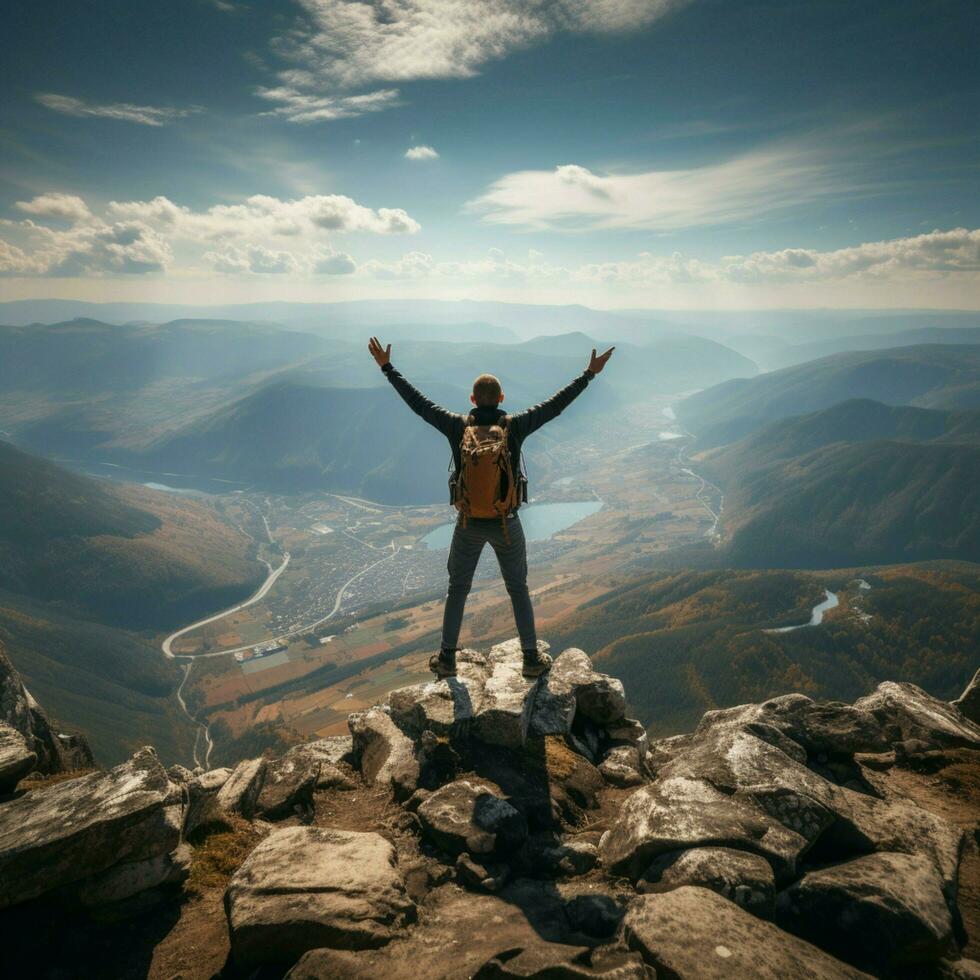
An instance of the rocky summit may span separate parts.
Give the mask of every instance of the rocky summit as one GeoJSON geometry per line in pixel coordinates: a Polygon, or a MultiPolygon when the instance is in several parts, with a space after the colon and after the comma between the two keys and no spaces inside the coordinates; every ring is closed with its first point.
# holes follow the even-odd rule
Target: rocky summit
{"type": "Polygon", "coordinates": [[[707,713],[694,732],[651,742],[642,724],[628,716],[628,692],[577,648],[562,651],[545,677],[524,679],[517,640],[460,653],[458,677],[396,689],[382,703],[349,716],[349,735],[322,739],[221,770],[165,769],[150,747],[108,772],[96,768],[79,737],[58,737],[5,660],[0,695],[0,945],[7,965],[35,976],[87,975],[172,977],[407,978],[604,978],[608,980],[731,978],[976,978],[980,915],[980,748],[975,681],[953,704],[939,701],[913,685],[885,683],[853,704],[817,702],[797,693],[707,713]]]}

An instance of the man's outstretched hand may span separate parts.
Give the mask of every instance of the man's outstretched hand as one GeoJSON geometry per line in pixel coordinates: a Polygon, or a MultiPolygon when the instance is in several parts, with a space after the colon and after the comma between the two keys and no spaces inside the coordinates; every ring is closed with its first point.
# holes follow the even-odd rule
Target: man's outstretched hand
{"type": "Polygon", "coordinates": [[[611,347],[602,354],[597,356],[596,349],[592,349],[591,357],[588,370],[594,374],[600,373],[603,369],[615,350],[615,347],[611,347]]]}
{"type": "Polygon", "coordinates": [[[369,342],[368,348],[370,353],[380,368],[383,367],[390,362],[391,348],[391,343],[384,349],[376,337],[372,337],[369,342]]]}

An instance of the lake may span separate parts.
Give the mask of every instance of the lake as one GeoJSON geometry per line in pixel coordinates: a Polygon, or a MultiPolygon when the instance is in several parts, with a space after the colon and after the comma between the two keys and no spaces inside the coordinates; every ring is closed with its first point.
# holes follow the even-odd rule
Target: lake
{"type": "MultiPolygon", "coordinates": [[[[602,501],[590,500],[591,501],[545,503],[526,505],[520,509],[520,517],[527,541],[540,541],[545,540],[600,510],[602,506],[602,501]]],[[[455,523],[447,523],[434,529],[422,538],[420,543],[433,550],[446,549],[450,545],[455,523]]]]}

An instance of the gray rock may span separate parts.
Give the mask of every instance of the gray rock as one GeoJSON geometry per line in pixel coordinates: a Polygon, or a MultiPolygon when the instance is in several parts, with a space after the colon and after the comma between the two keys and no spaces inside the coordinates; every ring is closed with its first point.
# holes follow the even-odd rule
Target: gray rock
{"type": "Polygon", "coordinates": [[[251,819],[255,811],[255,805],[261,788],[267,761],[263,757],[240,762],[217,792],[215,803],[218,811],[242,816],[247,819],[251,819]]]}
{"type": "Polygon", "coordinates": [[[497,863],[485,864],[479,864],[464,852],[457,857],[455,868],[457,881],[463,886],[472,889],[495,893],[501,890],[510,878],[510,872],[506,865],[497,863]]]}
{"type": "Polygon", "coordinates": [[[750,787],[767,787],[771,789],[790,789],[827,805],[834,791],[830,784],[780,747],[741,727],[716,726],[700,735],[684,750],[658,769],[659,778],[678,776],[704,779],[720,790],[730,793],[750,787]]]}
{"type": "Polygon", "coordinates": [[[313,807],[313,795],[318,782],[321,763],[314,757],[302,754],[287,755],[281,758],[268,761],[263,770],[261,785],[255,804],[255,813],[266,819],[278,819],[297,812],[312,817],[313,807]]]}
{"type": "Polygon", "coordinates": [[[704,888],[686,886],[666,893],[638,897],[627,911],[624,921],[624,936],[629,947],[640,952],[648,964],[664,976],[684,980],[786,980],[791,977],[813,980],[868,980],[868,976],[811,945],[750,914],[716,893],[704,888]]]}
{"type": "Polygon", "coordinates": [[[8,725],[0,722],[0,794],[9,793],[15,788],[20,779],[34,771],[37,761],[37,754],[30,750],[26,740],[20,732],[8,725]]]}
{"type": "Polygon", "coordinates": [[[854,708],[870,712],[881,725],[889,741],[896,742],[914,738],[934,742],[940,745],[980,748],[980,728],[959,710],[948,703],[932,697],[915,685],[908,683],[884,682],[871,694],[855,703],[854,708]]]}
{"type": "Polygon", "coordinates": [[[288,827],[274,832],[257,846],[230,882],[224,898],[231,940],[231,952],[236,968],[247,971],[264,962],[293,963],[307,950],[323,947],[343,949],[377,948],[386,944],[414,917],[414,903],[407,897],[392,845],[379,835],[314,827],[288,827]]]}
{"type": "Polygon", "coordinates": [[[404,800],[410,797],[418,787],[420,770],[413,743],[395,724],[391,717],[382,709],[375,707],[365,711],[352,714],[347,718],[353,741],[353,751],[356,764],[369,785],[380,784],[390,787],[396,799],[404,800]]]}
{"type": "Polygon", "coordinates": [[[496,954],[474,974],[473,980],[655,980],[653,972],[647,968],[638,955],[620,949],[577,947],[542,941],[531,946],[512,948],[496,954]]]}
{"type": "Polygon", "coordinates": [[[818,703],[801,694],[788,694],[764,702],[706,712],[695,733],[700,738],[712,730],[741,728],[751,730],[763,738],[761,725],[780,734],[782,740],[770,739],[790,755],[794,757],[794,749],[786,744],[787,739],[804,751],[797,761],[805,761],[807,754],[829,753],[835,755],[849,755],[855,752],[877,752],[887,750],[888,742],[879,720],[869,711],[839,702],[818,703]]]}
{"type": "MultiPolygon", "coordinates": [[[[484,683],[482,700],[476,709],[473,720],[473,733],[478,740],[487,744],[515,748],[522,746],[526,740],[535,699],[534,691],[541,679],[529,679],[522,676],[522,655],[519,640],[514,639],[491,648],[487,666],[488,675],[484,683]]],[[[546,650],[548,645],[539,641],[539,649],[546,650]]]]}
{"type": "Polygon", "coordinates": [[[336,789],[353,789],[355,784],[339,766],[338,763],[352,761],[352,751],[353,741],[350,736],[334,736],[297,745],[288,750],[282,758],[284,762],[299,762],[304,767],[317,769],[316,789],[321,790],[336,789]]]}
{"type": "Polygon", "coordinates": [[[682,851],[671,852],[656,859],[637,882],[637,891],[647,894],[663,893],[687,885],[707,888],[719,894],[755,915],[770,917],[773,908],[775,884],[772,868],[764,858],[749,852],[717,847],[705,847],[682,851]]]}
{"type": "Polygon", "coordinates": [[[520,848],[527,835],[527,824],[523,815],[502,797],[498,787],[487,781],[460,779],[438,789],[422,802],[417,811],[424,835],[433,843],[447,853],[457,855],[463,852],[481,856],[520,848]]]}
{"type": "Polygon", "coordinates": [[[657,856],[670,851],[713,845],[758,853],[768,860],[779,880],[792,877],[797,858],[808,844],[803,837],[787,829],[763,812],[720,792],[704,780],[678,776],[664,779],[638,789],[626,800],[614,825],[601,839],[599,849],[601,861],[611,872],[637,879],[657,856]]]}
{"type": "Polygon", "coordinates": [[[925,857],[901,854],[879,853],[808,873],[778,897],[777,920],[783,928],[815,943],[839,957],[873,973],[887,972],[933,961],[956,950],[951,917],[934,864],[925,857]]]}
{"type": "Polygon", "coordinates": [[[622,745],[613,747],[607,752],[603,761],[598,768],[605,780],[612,785],[622,787],[636,786],[645,781],[641,772],[641,762],[639,750],[635,745],[622,745]]]}
{"type": "Polygon", "coordinates": [[[317,759],[322,763],[337,766],[340,762],[348,763],[352,761],[353,751],[353,738],[349,735],[338,735],[321,738],[294,746],[287,751],[285,756],[301,755],[317,759]]]}
{"type": "Polygon", "coordinates": [[[457,655],[457,676],[399,689],[391,692],[387,699],[392,718],[401,729],[416,736],[426,730],[439,735],[455,735],[468,730],[484,702],[484,689],[488,675],[486,658],[472,651],[460,651],[457,655]]]}
{"type": "Polygon", "coordinates": [[[623,686],[619,680],[595,671],[589,658],[582,650],[570,647],[556,658],[546,682],[549,697],[553,699],[574,697],[577,712],[600,725],[610,725],[624,719],[626,704],[623,686]]]}
{"type": "Polygon", "coordinates": [[[189,836],[202,827],[219,820],[222,814],[217,803],[217,794],[232,775],[232,769],[220,768],[194,775],[187,784],[188,802],[184,824],[184,835],[189,836]]]}
{"type": "Polygon", "coordinates": [[[179,764],[175,764],[168,767],[167,772],[169,777],[172,781],[187,784],[194,776],[194,772],[179,764]]]}
{"type": "Polygon", "coordinates": [[[649,746],[649,738],[645,728],[639,720],[633,719],[624,719],[606,727],[606,738],[614,744],[630,744],[635,746],[639,753],[641,762],[645,761],[649,746]]]}
{"type": "Polygon", "coordinates": [[[598,858],[597,846],[589,842],[572,840],[563,842],[546,837],[537,836],[528,839],[522,851],[523,861],[535,872],[554,878],[575,876],[585,874],[596,865],[598,858]]]}
{"type": "Polygon", "coordinates": [[[107,772],[97,772],[41,790],[33,791],[0,806],[0,909],[108,871],[118,865],[142,861],[173,852],[180,842],[183,819],[183,787],[170,781],[152,749],[138,751],[129,761],[107,772]]]}
{"type": "Polygon", "coordinates": [[[928,859],[938,872],[944,893],[952,901],[955,897],[959,865],[964,843],[963,831],[940,817],[906,800],[882,800],[841,787],[838,821],[826,832],[828,849],[832,852],[837,849],[845,853],[872,850],[922,856],[928,859]]]}
{"type": "Polygon", "coordinates": [[[952,706],[956,708],[966,719],[976,725],[980,725],[980,669],[978,669],[960,697],[952,702],[952,706]]]}
{"type": "Polygon", "coordinates": [[[100,874],[85,880],[78,888],[76,894],[82,904],[90,907],[106,905],[127,900],[143,892],[163,886],[180,884],[188,877],[192,858],[192,848],[183,842],[174,851],[157,855],[137,861],[119,864],[100,874]]]}

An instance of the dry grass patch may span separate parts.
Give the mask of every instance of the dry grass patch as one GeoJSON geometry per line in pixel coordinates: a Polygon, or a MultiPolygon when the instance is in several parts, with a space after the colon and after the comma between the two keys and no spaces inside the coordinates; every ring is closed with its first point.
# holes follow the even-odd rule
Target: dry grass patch
{"type": "Polygon", "coordinates": [[[229,816],[225,822],[208,827],[208,832],[200,836],[194,835],[190,842],[195,846],[189,877],[185,885],[185,891],[192,896],[199,897],[209,890],[224,888],[263,836],[251,823],[239,817],[229,816]]]}

